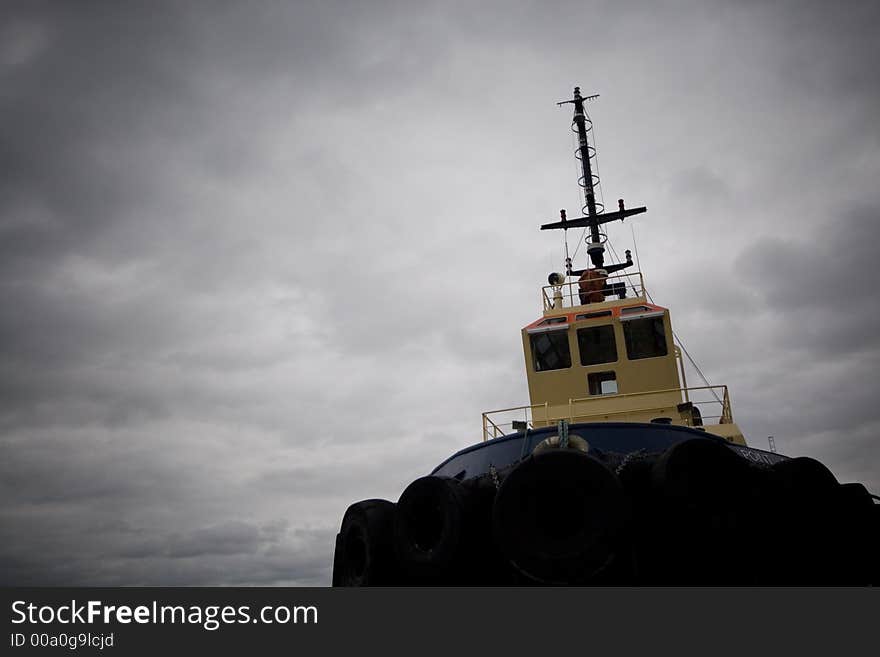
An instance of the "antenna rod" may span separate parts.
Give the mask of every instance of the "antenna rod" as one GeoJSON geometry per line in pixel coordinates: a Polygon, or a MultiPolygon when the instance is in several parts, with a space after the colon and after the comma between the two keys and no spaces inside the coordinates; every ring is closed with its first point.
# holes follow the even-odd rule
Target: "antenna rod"
{"type": "MultiPolygon", "coordinates": [[[[577,129],[579,141],[579,148],[588,214],[590,234],[590,243],[600,245],[601,238],[598,226],[599,222],[594,219],[598,214],[596,204],[590,159],[589,146],[587,135],[586,117],[584,109],[584,101],[597,98],[598,94],[585,97],[581,96],[580,87],[575,87],[572,100],[560,102],[558,105],[569,103],[574,103],[574,119],[577,129]]],[[[596,267],[601,267],[604,260],[602,250],[597,248],[589,251],[591,259],[596,267]]]]}
{"type": "MultiPolygon", "coordinates": [[[[574,120],[577,127],[581,157],[582,171],[584,178],[588,211],[588,216],[592,217],[597,214],[594,191],[586,126],[586,117],[584,109],[584,98],[580,95],[580,87],[574,87],[574,120]]],[[[599,239],[598,226],[591,223],[591,241],[597,242],[599,239]]],[[[598,95],[588,97],[595,99],[598,95]]]]}

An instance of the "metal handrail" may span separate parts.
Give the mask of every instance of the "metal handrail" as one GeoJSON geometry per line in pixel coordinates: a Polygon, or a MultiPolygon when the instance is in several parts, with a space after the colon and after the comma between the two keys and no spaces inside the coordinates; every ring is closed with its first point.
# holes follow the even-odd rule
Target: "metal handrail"
{"type": "Polygon", "coordinates": [[[719,389],[723,390],[723,404],[727,406],[728,414],[729,412],[729,402],[728,389],[726,385],[718,385],[710,386],[702,386],[682,388],[673,388],[645,391],[630,393],[620,393],[611,395],[594,396],[570,399],[570,401],[575,403],[584,401],[588,402],[602,399],[617,398],[645,396],[676,392],[688,393],[701,390],[715,390],[719,389]]]}
{"type": "MultiPolygon", "coordinates": [[[[703,421],[710,420],[717,420],[719,424],[732,424],[734,419],[727,385],[716,385],[681,388],[676,388],[568,399],[568,413],[554,413],[554,417],[550,417],[550,403],[517,406],[489,411],[482,414],[483,424],[483,441],[505,435],[504,427],[512,423],[496,422],[489,416],[519,411],[523,411],[524,419],[529,427],[533,427],[535,421],[548,422],[565,419],[571,422],[580,419],[595,417],[609,418],[613,416],[628,416],[662,408],[662,406],[646,406],[596,413],[577,412],[575,406],[579,404],[625,398],[629,399],[673,393],[679,393],[684,398],[690,399],[691,393],[703,390],[715,392],[720,390],[722,394],[721,400],[708,400],[697,402],[702,405],[721,403],[721,415],[710,415],[702,416],[703,421]],[[535,416],[535,409],[543,409],[543,418],[535,416]]],[[[689,426],[690,422],[686,420],[685,424],[689,426]]]]}
{"type": "MultiPolygon", "coordinates": [[[[548,285],[542,287],[542,298],[544,311],[590,305],[581,303],[579,281],[575,280],[558,285],[548,285]]],[[[606,288],[616,285],[622,285],[628,296],[644,299],[646,294],[642,272],[631,272],[627,273],[608,276],[605,280],[606,288]],[[632,281],[633,277],[637,277],[637,283],[632,281]]]]}
{"type": "Polygon", "coordinates": [[[483,440],[489,440],[489,425],[491,425],[492,431],[492,439],[501,435],[506,435],[502,427],[513,423],[503,423],[499,425],[492,420],[489,416],[493,414],[524,410],[522,411],[528,411],[524,415],[524,420],[531,429],[533,425],[534,414],[532,413],[533,409],[544,409],[544,419],[540,421],[549,421],[549,403],[529,405],[494,410],[482,413],[483,425],[483,440]],[[528,415],[533,415],[530,421],[528,415]]]}

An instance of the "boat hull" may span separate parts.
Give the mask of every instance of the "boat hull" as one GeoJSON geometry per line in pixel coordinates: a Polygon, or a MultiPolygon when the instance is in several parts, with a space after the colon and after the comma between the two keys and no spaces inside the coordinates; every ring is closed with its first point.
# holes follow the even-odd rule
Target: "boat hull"
{"type": "Polygon", "coordinates": [[[511,434],[464,448],[406,487],[397,503],[372,499],[349,506],[337,542],[333,581],[340,586],[547,585],[876,585],[879,580],[875,550],[880,539],[880,507],[861,484],[840,484],[824,465],[806,457],[794,458],[730,443],[706,432],[673,425],[629,423],[573,423],[561,437],[554,426],[511,434]]]}

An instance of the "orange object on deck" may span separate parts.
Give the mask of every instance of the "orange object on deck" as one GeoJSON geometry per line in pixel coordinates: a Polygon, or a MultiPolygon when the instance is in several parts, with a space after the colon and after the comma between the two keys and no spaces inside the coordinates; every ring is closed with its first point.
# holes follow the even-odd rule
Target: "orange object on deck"
{"type": "Polygon", "coordinates": [[[602,291],[604,289],[607,277],[605,270],[597,269],[588,269],[579,277],[579,293],[581,304],[587,304],[605,301],[605,297],[602,291]]]}

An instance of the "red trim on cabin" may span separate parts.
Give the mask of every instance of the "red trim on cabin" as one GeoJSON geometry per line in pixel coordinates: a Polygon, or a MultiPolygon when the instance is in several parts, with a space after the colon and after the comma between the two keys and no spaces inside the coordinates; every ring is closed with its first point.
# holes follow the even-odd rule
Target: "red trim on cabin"
{"type": "Polygon", "coordinates": [[[538,327],[544,322],[548,320],[565,318],[565,324],[573,324],[576,316],[593,312],[597,312],[610,311],[612,319],[619,319],[622,310],[638,306],[642,306],[650,309],[644,312],[657,311],[666,311],[666,308],[649,303],[642,302],[629,306],[616,306],[594,311],[582,309],[576,312],[571,312],[564,315],[555,315],[548,317],[541,317],[522,329],[526,330],[538,327]]]}

